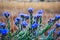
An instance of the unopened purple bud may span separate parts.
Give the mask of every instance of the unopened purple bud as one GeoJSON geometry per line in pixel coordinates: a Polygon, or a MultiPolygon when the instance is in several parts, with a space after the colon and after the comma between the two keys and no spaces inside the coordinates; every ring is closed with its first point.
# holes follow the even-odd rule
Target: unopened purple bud
{"type": "Polygon", "coordinates": [[[28,19],[29,19],[29,15],[25,15],[25,18],[28,19]]]}
{"type": "Polygon", "coordinates": [[[60,23],[57,23],[56,26],[57,28],[60,27],[60,23]]]}
{"type": "Polygon", "coordinates": [[[5,28],[6,27],[6,23],[3,23],[3,21],[0,25],[0,27],[5,28]]]}
{"type": "Polygon", "coordinates": [[[21,12],[20,17],[24,18],[24,15],[26,14],[22,13],[21,12]]]}
{"type": "Polygon", "coordinates": [[[3,13],[4,18],[5,16],[7,19],[10,15],[10,13],[6,11],[3,13]]]}
{"type": "Polygon", "coordinates": [[[42,14],[44,11],[45,10],[38,10],[38,14],[42,14]]]}
{"type": "Polygon", "coordinates": [[[30,13],[33,13],[33,8],[28,8],[28,12],[30,13]]]}
{"type": "Polygon", "coordinates": [[[50,23],[55,21],[55,18],[51,18],[48,22],[50,23]]]}
{"type": "Polygon", "coordinates": [[[22,18],[19,17],[15,18],[15,20],[20,21],[21,19],[22,18]]]}
{"type": "Polygon", "coordinates": [[[36,14],[36,16],[34,16],[34,19],[38,19],[38,18],[42,17],[42,14],[36,14]]]}

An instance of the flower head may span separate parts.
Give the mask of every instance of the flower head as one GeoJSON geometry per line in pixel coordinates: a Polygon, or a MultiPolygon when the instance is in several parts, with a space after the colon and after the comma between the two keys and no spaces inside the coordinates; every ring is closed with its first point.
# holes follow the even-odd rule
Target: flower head
{"type": "Polygon", "coordinates": [[[30,13],[33,13],[33,8],[28,8],[28,12],[30,13]]]}
{"type": "Polygon", "coordinates": [[[57,28],[60,27],[60,23],[57,23],[56,26],[57,28]]]}
{"type": "Polygon", "coordinates": [[[5,16],[7,19],[10,15],[10,13],[6,11],[3,13],[4,18],[5,16]]]}
{"type": "Polygon", "coordinates": [[[2,23],[1,22],[0,27],[5,28],[6,27],[6,23],[2,23]]]}
{"type": "Polygon", "coordinates": [[[43,15],[41,14],[37,14],[37,17],[41,17],[43,15]]]}
{"type": "Polygon", "coordinates": [[[2,35],[7,35],[9,30],[7,29],[2,29],[1,32],[2,35]]]}
{"type": "Polygon", "coordinates": [[[36,16],[34,16],[34,19],[38,19],[38,18],[42,17],[42,14],[36,14],[36,16]]]}
{"type": "Polygon", "coordinates": [[[15,22],[15,26],[16,25],[20,23],[19,21],[15,20],[14,24],[15,22]]]}
{"type": "Polygon", "coordinates": [[[52,21],[53,21],[56,19],[54,18],[49,19],[52,21]]]}
{"type": "Polygon", "coordinates": [[[21,19],[22,18],[19,17],[15,18],[15,20],[20,21],[21,19]]]}
{"type": "Polygon", "coordinates": [[[25,27],[29,24],[25,21],[23,21],[21,25],[24,27],[25,27]]]}
{"type": "Polygon", "coordinates": [[[16,17],[15,20],[15,25],[19,24],[21,20],[21,18],[20,17],[16,17]]]}
{"type": "Polygon", "coordinates": [[[22,13],[21,12],[20,17],[24,18],[24,15],[26,15],[22,13]]]}
{"type": "Polygon", "coordinates": [[[51,18],[48,22],[50,23],[54,21],[55,19],[56,18],[51,18]]]}
{"type": "Polygon", "coordinates": [[[55,18],[56,19],[60,19],[60,15],[56,15],[55,18]]]}
{"type": "Polygon", "coordinates": [[[38,14],[42,14],[44,11],[45,10],[38,10],[38,14]]]}
{"type": "Polygon", "coordinates": [[[29,15],[25,15],[25,18],[28,19],[29,19],[29,15]]]}
{"type": "Polygon", "coordinates": [[[33,23],[31,28],[35,29],[36,28],[38,27],[38,23],[34,22],[36,23],[33,23]]]}
{"type": "Polygon", "coordinates": [[[57,35],[60,36],[60,31],[58,31],[57,35]]]}

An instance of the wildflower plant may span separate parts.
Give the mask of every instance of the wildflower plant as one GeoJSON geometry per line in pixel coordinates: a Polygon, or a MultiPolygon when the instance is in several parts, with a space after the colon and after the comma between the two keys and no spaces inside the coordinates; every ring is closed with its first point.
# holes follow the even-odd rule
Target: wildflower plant
{"type": "Polygon", "coordinates": [[[44,10],[39,10],[35,16],[33,16],[34,9],[33,8],[28,8],[28,13],[29,13],[29,15],[27,15],[23,13],[19,14],[19,17],[18,16],[15,18],[14,23],[18,27],[18,29],[12,33],[12,34],[10,28],[12,27],[10,26],[10,17],[11,16],[10,13],[6,11],[6,12],[3,12],[3,15],[5,17],[6,23],[0,22],[0,35],[1,35],[1,40],[37,40],[40,39],[40,40],[54,40],[60,36],[60,31],[57,34],[56,38],[53,35],[56,29],[60,27],[60,24],[58,23],[55,26],[56,26],[53,30],[50,30],[48,34],[46,37],[44,33],[52,27],[56,23],[56,21],[58,21],[60,19],[60,15],[58,15],[53,18],[51,18],[46,25],[44,25],[45,26],[44,28],[41,28],[42,26],[41,26],[42,25],[42,16],[43,16],[44,10]],[[25,21],[29,19],[29,22],[25,21]],[[40,37],[39,36],[40,36],[40,37]],[[39,38],[38,38],[39,37],[39,38]]]}

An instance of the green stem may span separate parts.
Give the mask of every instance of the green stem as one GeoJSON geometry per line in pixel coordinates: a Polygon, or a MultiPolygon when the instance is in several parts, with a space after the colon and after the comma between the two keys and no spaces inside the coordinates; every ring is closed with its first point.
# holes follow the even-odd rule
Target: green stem
{"type": "Polygon", "coordinates": [[[40,20],[39,24],[43,23],[42,22],[42,16],[38,19],[40,20]]]}
{"type": "Polygon", "coordinates": [[[9,18],[6,19],[7,23],[7,27],[9,30],[10,32],[10,22],[9,18]]]}
{"type": "Polygon", "coordinates": [[[6,18],[7,23],[7,27],[9,30],[9,32],[7,36],[9,40],[11,40],[11,35],[10,26],[10,22],[9,18],[6,18]]]}
{"type": "Polygon", "coordinates": [[[44,33],[54,25],[56,21],[55,21],[51,23],[48,23],[45,28],[41,31],[40,31],[39,35],[42,35],[44,33]]]}
{"type": "Polygon", "coordinates": [[[51,31],[49,35],[48,35],[46,40],[51,39],[53,38],[52,33],[53,35],[53,31],[51,31]]]}
{"type": "Polygon", "coordinates": [[[18,28],[12,35],[12,37],[13,37],[18,34],[21,30],[21,24],[17,24],[18,28]]]}
{"type": "Polygon", "coordinates": [[[40,17],[38,22],[39,22],[38,30],[42,30],[40,29],[42,21],[42,16],[40,17]]]}
{"type": "Polygon", "coordinates": [[[33,22],[33,17],[31,12],[30,15],[30,28],[33,22]]]}

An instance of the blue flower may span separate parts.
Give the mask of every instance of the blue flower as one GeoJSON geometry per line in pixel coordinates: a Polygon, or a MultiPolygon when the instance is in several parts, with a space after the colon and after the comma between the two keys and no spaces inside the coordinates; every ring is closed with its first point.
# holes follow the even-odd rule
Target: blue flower
{"type": "Polygon", "coordinates": [[[23,21],[21,25],[24,27],[25,27],[29,24],[25,21],[23,21]]]}
{"type": "Polygon", "coordinates": [[[48,22],[48,23],[52,23],[54,20],[55,22],[55,18],[51,18],[48,22]]]}
{"type": "Polygon", "coordinates": [[[26,15],[22,13],[21,12],[20,17],[24,18],[24,15],[26,15]]]}
{"type": "Polygon", "coordinates": [[[2,35],[7,35],[9,31],[8,29],[2,29],[1,32],[2,35]]]}
{"type": "Polygon", "coordinates": [[[56,26],[56,28],[60,27],[60,23],[57,23],[56,26]]]}
{"type": "Polygon", "coordinates": [[[20,21],[21,19],[22,18],[19,17],[15,18],[15,20],[20,21]]]}
{"type": "Polygon", "coordinates": [[[5,16],[7,19],[10,15],[10,13],[6,11],[3,13],[4,18],[5,16]]]}
{"type": "Polygon", "coordinates": [[[35,29],[36,28],[38,27],[38,23],[34,22],[36,23],[33,23],[31,28],[35,29]]]}
{"type": "Polygon", "coordinates": [[[60,31],[58,31],[57,35],[60,36],[60,31]]]}
{"type": "Polygon", "coordinates": [[[33,8],[28,8],[28,12],[30,13],[33,13],[33,8]]]}
{"type": "Polygon", "coordinates": [[[56,18],[51,18],[50,21],[54,21],[55,19],[56,18]]]}
{"type": "Polygon", "coordinates": [[[38,14],[42,14],[44,11],[45,10],[38,10],[38,14]]]}
{"type": "Polygon", "coordinates": [[[19,21],[15,20],[14,24],[15,22],[15,26],[16,25],[20,23],[19,21]]]}
{"type": "Polygon", "coordinates": [[[2,23],[1,22],[0,27],[5,28],[6,27],[6,23],[2,23]]]}
{"type": "Polygon", "coordinates": [[[29,19],[29,15],[25,15],[25,18],[28,19],[29,19]]]}
{"type": "Polygon", "coordinates": [[[60,15],[56,15],[55,18],[56,19],[60,19],[60,15]]]}
{"type": "Polygon", "coordinates": [[[15,25],[19,24],[21,20],[21,19],[22,18],[18,17],[16,18],[15,19],[15,25]]]}
{"type": "Polygon", "coordinates": [[[42,14],[36,14],[36,16],[34,16],[34,19],[38,19],[38,18],[42,17],[42,14]]]}
{"type": "Polygon", "coordinates": [[[41,17],[43,15],[41,14],[37,14],[37,17],[41,17]]]}

